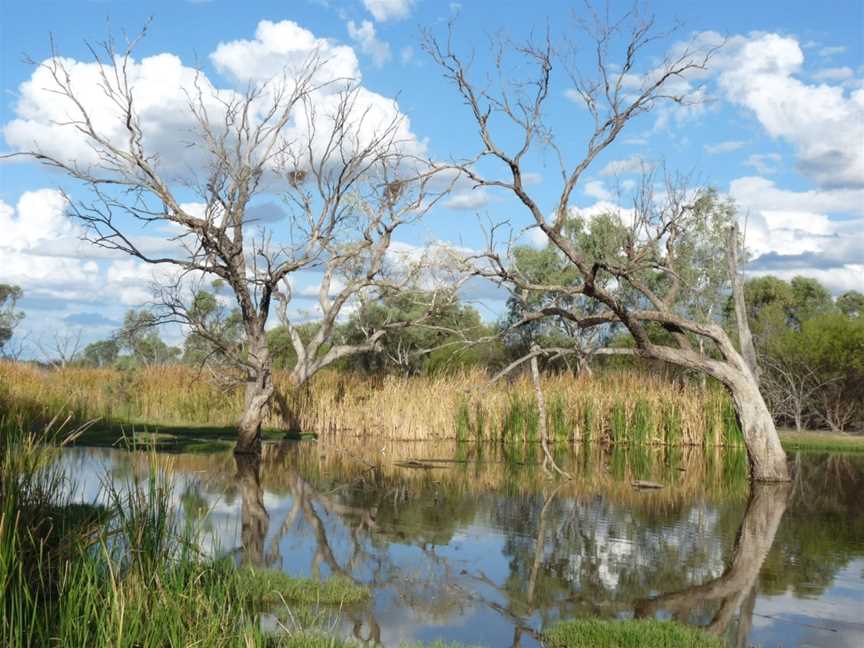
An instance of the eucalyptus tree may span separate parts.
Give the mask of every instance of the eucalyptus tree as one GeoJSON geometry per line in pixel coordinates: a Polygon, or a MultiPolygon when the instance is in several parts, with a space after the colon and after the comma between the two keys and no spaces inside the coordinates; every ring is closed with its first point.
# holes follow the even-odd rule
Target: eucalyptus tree
{"type": "Polygon", "coordinates": [[[511,262],[494,239],[477,259],[477,272],[517,293],[546,293],[582,298],[599,306],[597,313],[555,305],[524,314],[524,320],[558,317],[581,329],[617,324],[629,333],[635,347],[604,349],[604,353],[629,355],[663,361],[713,376],[729,390],[734,401],[748,451],[753,480],[788,481],[786,459],[770,413],[759,390],[755,370],[716,320],[701,317],[692,306],[708,277],[687,261],[703,253],[722,265],[726,259],[726,236],[713,236],[728,223],[729,212],[707,192],[687,190],[680,182],[669,182],[659,199],[650,176],[637,192],[632,209],[617,215],[623,236],[612,250],[591,249],[567,234],[566,227],[573,217],[572,194],[596,158],[618,138],[629,122],[666,101],[687,104],[689,85],[675,87],[680,80],[698,76],[707,68],[712,52],[676,47],[646,74],[638,74],[639,57],[660,38],[652,21],[632,11],[619,21],[593,11],[581,25],[589,49],[592,70],[579,68],[567,47],[555,48],[549,35],[544,42],[514,46],[502,41],[495,52],[494,84],[476,80],[466,59],[454,50],[451,37],[444,43],[430,36],[425,47],[454,86],[478,134],[477,153],[461,160],[460,167],[476,186],[510,193],[531,218],[533,224],[579,276],[572,285],[535,283],[513,271],[511,262]],[[550,127],[547,112],[550,98],[564,93],[553,85],[553,72],[559,64],[568,73],[571,95],[579,97],[593,124],[576,159],[570,161],[560,142],[572,142],[575,134],[550,127]],[[526,158],[541,147],[560,163],[560,190],[550,210],[526,180],[526,158]],[[704,354],[693,348],[693,339],[704,339],[710,350],[704,354]],[[668,343],[650,335],[657,326],[669,335],[668,343]],[[697,236],[706,226],[713,232],[710,238],[697,236]],[[682,274],[687,267],[696,273],[689,279],[682,274]],[[522,76],[515,79],[507,73],[515,70],[522,76]]]}
{"type": "Polygon", "coordinates": [[[4,348],[12,337],[16,328],[24,316],[22,312],[16,310],[17,303],[23,294],[21,288],[14,285],[0,284],[0,352],[4,352],[4,348]]]}
{"type": "Polygon", "coordinates": [[[178,160],[166,160],[156,145],[160,134],[147,129],[139,107],[132,53],[137,41],[118,49],[112,40],[94,48],[90,86],[80,85],[75,62],[55,54],[41,64],[41,79],[66,112],[64,126],[72,137],[83,139],[92,153],[87,160],[67,157],[42,146],[20,152],[64,174],[84,189],[82,200],[68,199],[70,213],[93,244],[147,263],[172,268],[154,291],[166,321],[178,322],[220,351],[240,372],[246,395],[235,450],[254,453],[260,445],[260,429],[275,393],[266,329],[276,302],[299,359],[290,376],[296,386],[309,380],[317,371],[343,357],[374,348],[389,328],[407,323],[387,322],[353,345],[330,344],[339,316],[358,301],[373,299],[378,290],[395,290],[420,280],[423,255],[400,259],[392,250],[396,230],[419,219],[447,193],[458,174],[441,175],[412,147],[404,117],[396,110],[381,110],[356,80],[335,76],[317,51],[268,80],[251,82],[242,90],[217,89],[199,72],[184,90],[190,131],[173,135],[188,138],[186,149],[195,167],[177,172],[178,160]],[[222,322],[194,298],[203,281],[222,280],[241,315],[243,337],[241,346],[222,335],[222,322]],[[303,274],[321,278],[314,295],[320,327],[310,339],[303,340],[297,332],[292,298],[303,274]],[[268,196],[287,213],[278,226],[268,227],[253,208],[259,196],[268,196]],[[158,250],[139,242],[142,227],[165,238],[158,250]]]}

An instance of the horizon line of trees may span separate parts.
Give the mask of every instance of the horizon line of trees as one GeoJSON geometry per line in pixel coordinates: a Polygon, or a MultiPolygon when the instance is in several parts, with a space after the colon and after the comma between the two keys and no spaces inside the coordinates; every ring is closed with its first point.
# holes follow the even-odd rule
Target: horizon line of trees
{"type": "MultiPolygon", "coordinates": [[[[777,425],[798,429],[826,428],[835,431],[864,431],[864,293],[850,289],[836,298],[817,280],[799,275],[788,281],[769,275],[748,279],[743,287],[760,370],[759,383],[777,425]]],[[[366,374],[430,375],[468,368],[480,368],[492,376],[526,354],[534,343],[549,348],[574,347],[576,337],[565,321],[546,320],[514,329],[510,325],[521,318],[524,302],[511,298],[504,315],[496,322],[484,323],[476,307],[457,300],[446,300],[423,325],[394,330],[380,341],[377,348],[344,358],[332,366],[334,370],[366,374]]],[[[225,369],[231,365],[209,341],[192,330],[180,346],[171,346],[159,336],[159,317],[145,309],[130,309],[116,332],[104,339],[81,346],[67,343],[82,338],[68,335],[54,345],[54,358],[43,348],[46,365],[54,367],[86,367],[124,370],[173,364],[225,369]]],[[[408,291],[393,293],[381,301],[367,303],[338,325],[333,344],[348,344],[364,338],[366,331],[390,321],[410,320],[430,302],[427,296],[408,291]]],[[[243,343],[242,320],[236,309],[225,310],[217,296],[221,287],[216,281],[211,289],[197,292],[193,306],[201,319],[219,320],[223,336],[241,348],[243,343]]],[[[569,360],[566,355],[542,358],[541,369],[548,372],[591,372],[593,367],[634,365],[634,359],[594,356],[583,338],[581,352],[569,360]]],[[[0,354],[24,316],[15,307],[23,292],[16,286],[0,285],[0,354]]],[[[280,324],[267,332],[267,341],[275,369],[290,371],[298,360],[288,330],[280,324]]],[[[561,273],[547,249],[522,248],[516,252],[524,269],[543,274],[546,281],[561,273]]],[[[631,345],[626,334],[613,324],[592,338],[594,348],[631,345]]],[[[721,295],[716,317],[734,338],[734,311],[730,296],[721,295]]],[[[304,340],[312,339],[322,324],[316,320],[295,327],[304,340]]],[[[670,334],[659,327],[650,334],[659,339],[670,334]]],[[[673,370],[673,374],[687,378],[689,372],[673,370]]]]}

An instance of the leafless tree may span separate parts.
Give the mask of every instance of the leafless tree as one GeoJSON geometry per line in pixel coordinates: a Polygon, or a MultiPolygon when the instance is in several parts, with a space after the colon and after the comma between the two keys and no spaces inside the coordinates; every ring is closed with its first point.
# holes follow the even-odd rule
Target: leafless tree
{"type": "Polygon", "coordinates": [[[56,368],[64,368],[79,358],[82,347],[82,329],[54,332],[49,344],[36,343],[46,362],[56,368]]]}
{"type": "MultiPolygon", "coordinates": [[[[633,356],[662,361],[712,376],[729,389],[742,425],[753,480],[788,481],[786,458],[752,368],[717,322],[696,318],[681,306],[682,294],[700,289],[699,283],[685,281],[683,263],[695,242],[690,232],[703,230],[711,207],[711,193],[688,190],[685,183],[667,180],[663,199],[654,194],[654,178],[646,177],[635,197],[631,222],[619,214],[617,223],[627,231],[611,249],[594,249],[568,233],[573,220],[571,195],[591,163],[615,140],[630,121],[665,101],[688,103],[686,89],[673,93],[672,84],[707,69],[711,53],[687,47],[674,49],[657,67],[643,75],[637,74],[637,60],[645,48],[659,38],[651,18],[645,19],[635,9],[617,21],[592,10],[580,26],[592,48],[595,69],[589,74],[568,64],[570,50],[554,49],[549,34],[540,45],[499,43],[493,80],[487,86],[473,81],[469,63],[454,50],[450,36],[444,44],[429,35],[424,46],[457,90],[475,123],[480,141],[480,152],[460,162],[460,168],[477,186],[510,192],[530,214],[534,224],[575,270],[579,280],[570,285],[534,284],[518,274],[493,241],[478,259],[478,273],[516,292],[557,293],[601,307],[594,312],[552,306],[526,314],[525,318],[559,317],[582,329],[613,324],[624,328],[632,337],[634,348],[603,349],[601,353],[633,356]],[[548,99],[560,94],[552,90],[553,70],[560,62],[593,120],[594,127],[578,160],[569,164],[555,137],[571,139],[571,134],[554,133],[544,120],[548,99]],[[540,146],[552,151],[560,162],[561,189],[551,215],[526,184],[523,166],[527,153],[540,146]],[[655,326],[667,331],[674,342],[662,344],[650,333],[655,326]],[[702,354],[693,349],[693,338],[707,340],[711,353],[702,354]],[[529,78],[508,79],[508,70],[532,69],[529,78]],[[494,165],[504,170],[497,176],[484,170],[494,165]],[[621,52],[610,51],[622,40],[621,52]]],[[[712,250],[722,258],[725,253],[724,235],[712,250]]]]}
{"type": "MultiPolygon", "coordinates": [[[[180,322],[207,341],[241,370],[246,387],[245,407],[239,422],[237,452],[256,452],[260,444],[260,429],[275,393],[266,329],[276,299],[283,324],[287,327],[299,361],[291,375],[295,386],[303,383],[322,368],[348,355],[373,349],[389,327],[406,326],[407,322],[391,322],[358,345],[332,343],[338,320],[352,305],[426,277],[419,270],[426,259],[400,260],[392,250],[395,230],[422,217],[448,192],[458,173],[444,174],[414,153],[400,114],[383,123],[363,101],[362,88],[352,79],[328,79],[322,71],[327,62],[314,53],[303,64],[264,83],[250,84],[244,92],[214,90],[201,74],[186,92],[194,129],[189,145],[205,162],[186,177],[169,176],[157,152],[149,147],[129,69],[135,41],[119,50],[111,40],[90,50],[98,70],[98,88],[114,119],[105,127],[105,115],[94,115],[75,83],[67,60],[54,55],[42,64],[49,74],[56,100],[68,106],[69,116],[64,125],[86,141],[98,160],[93,163],[64,159],[37,148],[25,153],[85,186],[90,198],[69,202],[72,215],[85,227],[87,239],[98,246],[177,271],[156,290],[166,321],[180,322]],[[242,345],[224,339],[213,322],[197,317],[187,284],[204,278],[221,279],[230,290],[242,319],[242,345]],[[287,308],[293,297],[293,278],[304,271],[322,276],[317,296],[321,326],[310,341],[302,341],[287,308]],[[249,215],[250,200],[260,194],[276,196],[288,211],[285,225],[269,229],[249,215]],[[165,232],[173,253],[152,253],[138,243],[131,223],[165,232]],[[180,199],[192,193],[200,203],[196,210],[180,199]],[[328,102],[315,101],[317,94],[327,90],[328,102]]],[[[454,292],[436,291],[439,299],[454,292]]]]}
{"type": "Polygon", "coordinates": [[[819,375],[812,367],[797,359],[785,357],[773,357],[765,353],[760,363],[763,369],[760,383],[767,402],[776,419],[791,421],[799,432],[804,429],[818,407],[818,398],[829,384],[837,380],[819,375]]]}

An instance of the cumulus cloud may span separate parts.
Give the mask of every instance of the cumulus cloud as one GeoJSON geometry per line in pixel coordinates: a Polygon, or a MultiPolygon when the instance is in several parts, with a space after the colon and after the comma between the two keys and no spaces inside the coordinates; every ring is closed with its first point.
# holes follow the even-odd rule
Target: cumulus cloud
{"type": "Polygon", "coordinates": [[[730,194],[741,208],[742,218],[746,218],[746,244],[754,257],[747,270],[752,274],[772,274],[788,279],[798,274],[814,277],[836,292],[853,288],[860,290],[864,287],[864,275],[860,272],[864,265],[864,198],[861,191],[787,191],[779,188],[768,179],[752,178],[739,178],[731,183],[730,194]],[[828,214],[837,213],[857,213],[860,217],[832,218],[828,214]]]}
{"type": "Polygon", "coordinates": [[[413,9],[414,0],[363,0],[364,7],[372,14],[376,21],[383,22],[390,20],[398,20],[406,18],[413,9]]]}
{"type": "Polygon", "coordinates": [[[488,205],[490,199],[488,193],[482,189],[474,189],[472,190],[458,191],[451,196],[446,202],[444,206],[450,209],[457,210],[470,210],[479,209],[488,205]]]}
{"type": "Polygon", "coordinates": [[[79,325],[88,324],[86,315],[95,309],[119,317],[125,307],[141,306],[151,298],[151,286],[154,280],[165,280],[170,272],[169,268],[155,267],[95,247],[79,239],[82,232],[79,226],[69,219],[66,202],[59,191],[50,188],[22,193],[14,207],[0,200],[0,248],[0,282],[22,286],[25,296],[23,308],[32,303],[45,313],[25,319],[25,327],[55,331],[71,324],[79,325]]]}
{"type": "Polygon", "coordinates": [[[726,141],[711,145],[705,145],[704,149],[709,155],[713,155],[725,153],[733,152],[742,148],[747,144],[743,141],[734,140],[730,141],[726,141]]]}
{"type": "Polygon", "coordinates": [[[391,57],[390,47],[388,43],[382,41],[377,37],[374,24],[370,21],[364,20],[358,25],[352,20],[347,23],[348,33],[351,39],[358,44],[362,52],[371,58],[375,67],[382,67],[391,57]]]}
{"type": "Polygon", "coordinates": [[[612,161],[605,165],[600,172],[600,176],[618,176],[627,174],[640,173],[643,169],[645,162],[639,155],[634,155],[625,159],[612,161]]]}
{"type": "Polygon", "coordinates": [[[753,168],[759,173],[763,175],[769,175],[777,172],[776,166],[782,159],[779,153],[767,153],[765,154],[753,154],[749,155],[744,164],[753,168]]]}
{"type": "MultiPolygon", "coordinates": [[[[864,187],[864,146],[854,146],[849,143],[864,141],[864,88],[848,92],[843,87],[826,84],[808,84],[798,78],[804,62],[804,53],[794,37],[758,33],[729,39],[727,45],[714,63],[719,87],[729,101],[750,110],[770,136],[789,142],[795,149],[798,169],[822,188],[864,187]]],[[[709,40],[717,36],[705,34],[703,38],[709,40]]]]}
{"type": "Polygon", "coordinates": [[[359,65],[356,55],[350,46],[337,44],[329,39],[316,37],[312,32],[289,20],[275,22],[264,20],[257,24],[254,40],[241,39],[227,42],[220,42],[210,57],[218,71],[244,83],[250,81],[267,81],[282,74],[285,70],[295,72],[303,67],[314,52],[327,65],[321,70],[319,82],[325,83],[340,79],[360,79],[359,65]]]}
{"type": "MultiPolygon", "coordinates": [[[[308,123],[322,123],[339,109],[343,90],[349,85],[356,90],[349,120],[357,135],[352,145],[362,147],[393,122],[398,124],[395,140],[412,153],[423,153],[424,145],[418,141],[395,101],[364,88],[357,58],[353,48],[322,38],[290,21],[260,21],[253,38],[220,43],[210,56],[215,68],[237,86],[259,85],[266,90],[252,106],[252,120],[263,119],[282,89],[290,90],[294,75],[313,59],[320,62],[313,79],[316,89],[306,102],[296,106],[294,116],[283,132],[284,139],[302,149],[311,137],[313,151],[323,151],[329,135],[323,127],[310,133],[308,123]]],[[[141,122],[145,150],[158,161],[159,170],[169,181],[187,180],[207,167],[209,152],[199,136],[199,126],[187,103],[197,85],[211,121],[219,123],[225,112],[224,102],[238,98],[238,93],[231,84],[221,87],[172,54],[164,53],[129,62],[127,69],[137,114],[141,122]]],[[[96,153],[77,129],[62,125],[75,115],[75,105],[50,91],[56,86],[46,66],[38,66],[29,80],[20,85],[14,118],[4,126],[3,135],[12,150],[39,150],[64,160],[88,164],[99,162],[96,153]]],[[[127,145],[126,126],[101,88],[102,79],[97,63],[60,59],[68,71],[77,96],[92,116],[96,131],[119,146],[127,145]]],[[[357,27],[360,36],[370,34],[371,24],[357,27]]],[[[375,49],[373,57],[382,55],[375,49]]]]}
{"type": "Polygon", "coordinates": [[[826,213],[855,213],[864,214],[864,189],[790,191],[779,188],[773,181],[761,177],[752,176],[735,179],[730,184],[730,194],[740,206],[746,209],[804,211],[826,213]]]}

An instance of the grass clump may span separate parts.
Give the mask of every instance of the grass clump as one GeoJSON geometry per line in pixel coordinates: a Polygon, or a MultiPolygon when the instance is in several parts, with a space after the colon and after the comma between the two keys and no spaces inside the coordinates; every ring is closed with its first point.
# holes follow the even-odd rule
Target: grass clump
{"type": "Polygon", "coordinates": [[[247,567],[242,567],[237,572],[238,587],[242,590],[244,597],[260,597],[264,604],[276,604],[282,602],[315,605],[349,605],[363,602],[369,599],[370,595],[369,589],[341,576],[336,576],[324,581],[319,581],[292,577],[280,571],[247,567]]]}
{"type": "Polygon", "coordinates": [[[725,644],[722,640],[697,629],[671,621],[661,621],[653,619],[631,620],[616,620],[586,619],[558,623],[543,633],[544,641],[547,648],[724,648],[725,644]]]}

